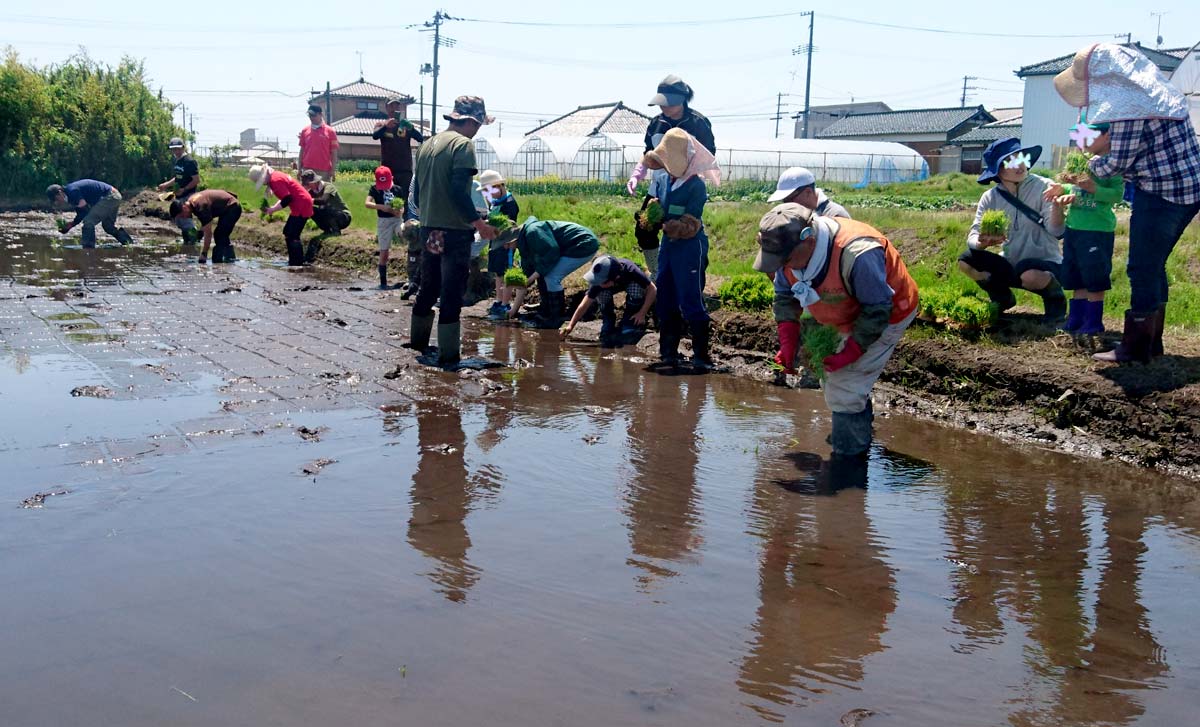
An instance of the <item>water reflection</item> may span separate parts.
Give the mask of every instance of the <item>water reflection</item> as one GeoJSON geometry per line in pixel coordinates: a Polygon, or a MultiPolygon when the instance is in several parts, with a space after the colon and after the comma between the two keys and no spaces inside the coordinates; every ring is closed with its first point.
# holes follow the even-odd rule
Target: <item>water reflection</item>
{"type": "Polygon", "coordinates": [[[461,412],[454,404],[431,399],[419,401],[415,406],[420,454],[413,476],[411,496],[412,510],[408,532],[408,542],[420,552],[436,561],[434,569],[426,574],[449,601],[464,601],[479,578],[481,572],[467,560],[472,543],[465,522],[479,494],[469,480],[465,457],[466,436],[463,430],[461,412]]]}
{"type": "MultiPolygon", "coordinates": [[[[864,658],[883,649],[882,638],[897,601],[894,574],[883,558],[882,547],[866,512],[866,461],[829,462],[814,454],[800,453],[761,458],[750,512],[752,532],[763,540],[759,557],[759,605],[748,652],[740,664],[738,686],[744,693],[778,706],[803,703],[836,687],[852,687],[864,678],[864,658]]],[[[783,721],[785,714],[757,701],[749,705],[767,720],[783,721]]]]}
{"type": "Polygon", "coordinates": [[[707,380],[702,377],[667,377],[644,374],[640,399],[629,411],[629,463],[634,473],[624,495],[632,557],[626,562],[638,570],[637,580],[641,589],[650,590],[658,580],[678,575],[670,564],[691,558],[700,541],[697,529],[700,518],[696,485],[699,454],[699,419],[707,393],[707,380]]]}

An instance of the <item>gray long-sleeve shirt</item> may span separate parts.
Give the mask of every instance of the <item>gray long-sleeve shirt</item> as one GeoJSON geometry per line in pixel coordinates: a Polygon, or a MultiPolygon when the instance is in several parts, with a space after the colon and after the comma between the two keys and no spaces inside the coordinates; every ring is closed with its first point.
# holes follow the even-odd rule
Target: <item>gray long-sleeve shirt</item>
{"type": "Polygon", "coordinates": [[[968,246],[974,249],[982,249],[978,240],[982,215],[986,210],[997,209],[1003,211],[1009,218],[1008,240],[1001,247],[1003,257],[1012,265],[1026,259],[1048,260],[1058,263],[1062,261],[1061,245],[1059,239],[1065,231],[1065,223],[1061,219],[1056,224],[1052,218],[1054,206],[1052,201],[1043,200],[1042,196],[1051,181],[1031,173],[1018,187],[1016,197],[1027,206],[1040,212],[1044,220],[1045,228],[1032,221],[998,194],[999,183],[984,192],[979,201],[974,221],[967,238],[968,246]]]}

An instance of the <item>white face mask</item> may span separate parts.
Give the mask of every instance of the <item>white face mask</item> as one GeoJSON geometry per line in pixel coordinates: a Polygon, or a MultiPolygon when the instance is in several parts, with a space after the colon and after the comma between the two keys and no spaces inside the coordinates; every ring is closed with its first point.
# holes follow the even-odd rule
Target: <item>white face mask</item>
{"type": "Polygon", "coordinates": [[[320,129],[323,124],[319,121],[311,123],[311,127],[314,129],[320,129]]]}

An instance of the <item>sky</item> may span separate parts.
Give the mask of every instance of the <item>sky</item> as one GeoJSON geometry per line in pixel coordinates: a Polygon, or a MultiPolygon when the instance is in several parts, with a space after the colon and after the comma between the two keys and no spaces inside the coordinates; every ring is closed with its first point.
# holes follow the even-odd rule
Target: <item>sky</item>
{"type": "MultiPolygon", "coordinates": [[[[440,49],[439,107],[461,94],[481,95],[498,123],[484,129],[484,136],[517,136],[578,106],[620,101],[653,115],[658,110],[645,106],[660,79],[671,72],[684,78],[696,91],[692,106],[710,117],[719,144],[773,137],[777,103],[782,102],[781,136],[791,134],[792,116],[804,106],[806,56],[792,51],[808,42],[808,6],[774,0],[749,5],[709,2],[658,6],[630,0],[554,5],[546,2],[453,0],[440,7],[452,17],[442,31],[455,45],[440,49]]],[[[423,82],[427,105],[432,99],[432,78],[418,73],[422,64],[432,62],[432,33],[420,31],[433,13],[405,3],[339,3],[293,0],[285,5],[259,6],[216,0],[189,6],[135,1],[108,3],[95,16],[76,14],[90,5],[47,5],[29,0],[6,0],[0,10],[0,46],[12,46],[23,60],[41,65],[59,63],[83,49],[95,60],[116,64],[124,54],[144,61],[152,86],[188,108],[200,146],[236,142],[240,131],[250,126],[294,149],[310,90],[353,81],[361,74],[369,81],[419,98],[423,82]]],[[[1153,0],[1146,4],[1100,0],[1081,4],[1016,1],[1001,3],[941,2],[904,3],[872,0],[815,7],[811,105],[882,100],[895,109],[960,105],[964,76],[972,76],[967,105],[1020,106],[1022,86],[1013,71],[1128,32],[1144,45],[1155,47],[1160,12],[1164,49],[1200,43],[1200,3],[1153,0]]]]}

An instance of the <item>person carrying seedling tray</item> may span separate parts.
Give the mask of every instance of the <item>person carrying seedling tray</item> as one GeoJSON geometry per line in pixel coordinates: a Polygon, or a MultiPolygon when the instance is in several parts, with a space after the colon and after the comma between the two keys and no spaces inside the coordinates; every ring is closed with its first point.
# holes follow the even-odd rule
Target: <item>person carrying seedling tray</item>
{"type": "Polygon", "coordinates": [[[380,165],[374,171],[375,182],[368,190],[368,195],[363,206],[377,211],[377,222],[379,290],[388,290],[387,269],[392,241],[401,236],[404,212],[405,190],[395,183],[392,171],[388,166],[380,165]]]}
{"type": "MultiPolygon", "coordinates": [[[[516,223],[519,215],[519,205],[511,193],[507,190],[506,181],[498,171],[488,169],[480,173],[479,180],[485,199],[489,200],[491,209],[488,215],[488,222],[502,233],[516,223]]],[[[510,304],[511,292],[505,282],[505,275],[513,264],[513,252],[502,247],[497,249],[490,249],[488,257],[488,273],[494,276],[496,299],[488,310],[489,319],[497,321],[504,320],[512,308],[510,304]]]]}
{"type": "Polygon", "coordinates": [[[759,252],[753,264],[754,269],[785,280],[794,302],[789,306],[775,305],[781,349],[777,363],[793,374],[801,333],[800,314],[806,309],[818,325],[834,327],[840,350],[828,346],[831,331],[820,331],[805,338],[809,346],[826,348],[817,368],[824,371],[823,391],[832,416],[832,430],[829,440],[835,455],[845,457],[865,456],[872,437],[873,411],[870,398],[872,388],[918,310],[918,290],[897,250],[883,234],[867,224],[847,219],[818,216],[802,205],[787,203],[774,207],[760,221],[758,238],[759,252]]]}
{"type": "Polygon", "coordinates": [[[647,317],[657,296],[657,288],[643,269],[631,260],[608,255],[598,258],[583,276],[589,288],[569,321],[560,332],[564,341],[572,333],[578,323],[593,305],[598,304],[602,322],[600,334],[600,344],[602,348],[619,348],[626,345],[636,345],[646,333],[647,317]],[[624,312],[618,326],[616,315],[615,294],[625,292],[624,312]]]}
{"type": "MultiPolygon", "coordinates": [[[[1062,286],[1073,291],[1068,318],[1062,329],[1073,335],[1094,336],[1104,332],[1103,315],[1105,292],[1111,289],[1112,256],[1114,252],[1116,216],[1112,206],[1123,199],[1124,181],[1120,174],[1104,179],[1095,178],[1088,168],[1089,155],[1078,150],[1068,154],[1066,168],[1059,177],[1062,183],[1052,183],[1044,196],[1056,204],[1067,208],[1065,237],[1063,243],[1062,286]]],[[[1110,124],[1094,124],[1087,127],[1098,132],[1102,144],[1106,144],[1110,124]]]]}
{"type": "Polygon", "coordinates": [[[980,197],[974,222],[967,236],[968,250],[957,259],[960,270],[978,283],[1002,313],[1017,304],[1012,288],[1022,288],[1038,295],[1043,299],[1046,322],[1055,326],[1067,316],[1067,305],[1060,279],[1063,258],[1059,241],[1065,230],[1063,208],[1044,198],[1051,181],[1029,172],[1041,154],[1041,146],[1023,147],[1019,139],[1010,137],[993,142],[985,149],[982,159],[984,168],[977,181],[982,185],[995,184],[980,197]],[[989,251],[993,247],[1000,247],[1000,254],[989,251]]]}
{"type": "Polygon", "coordinates": [[[206,263],[212,245],[212,263],[232,263],[236,261],[235,253],[231,240],[231,234],[242,214],[242,207],[236,195],[221,189],[209,189],[189,195],[185,200],[176,199],[172,201],[169,210],[171,217],[176,221],[193,218],[199,222],[203,239],[203,246],[198,262],[202,264],[206,263]],[[215,231],[213,224],[216,220],[215,231]]]}

